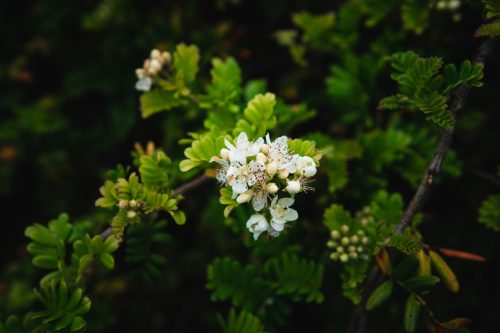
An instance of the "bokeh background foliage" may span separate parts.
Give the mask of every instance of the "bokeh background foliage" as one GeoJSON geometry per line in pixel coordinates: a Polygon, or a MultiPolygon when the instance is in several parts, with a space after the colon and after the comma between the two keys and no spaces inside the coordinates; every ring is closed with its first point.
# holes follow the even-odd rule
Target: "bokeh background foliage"
{"type": "MultiPolygon", "coordinates": [[[[0,268],[0,318],[29,311],[36,300],[31,288],[42,275],[32,267],[22,230],[35,221],[43,224],[66,211],[82,230],[98,230],[109,222],[109,214],[93,207],[106,172],[119,164],[130,164],[134,143],[152,140],[177,162],[183,158],[183,148],[177,142],[200,127],[204,115],[192,108],[177,109],[141,119],[139,95],[134,89],[134,71],[153,47],[172,51],[178,42],[195,43],[201,51],[200,82],[207,82],[211,58],[233,56],[241,67],[247,101],[256,92],[273,91],[284,104],[295,105],[303,121],[285,128],[276,129],[276,133],[314,139],[319,147],[333,146],[343,153],[331,156],[326,150],[315,192],[297,201],[303,219],[282,237],[255,247],[241,227],[246,213],[238,210],[231,220],[223,220],[216,184],[201,187],[180,205],[188,214],[187,224],[180,227],[169,221],[131,228],[131,241],[116,253],[117,264],[114,273],[98,270],[91,281],[92,309],[86,316],[89,332],[220,331],[217,314],[227,321],[230,306],[229,302],[210,302],[217,298],[207,287],[207,266],[229,260],[239,260],[241,265],[258,264],[255,253],[263,258],[298,255],[323,262],[325,269],[322,287],[323,303],[268,304],[279,312],[266,311],[266,330],[293,332],[313,328],[318,331],[344,330],[354,305],[342,295],[340,269],[328,259],[324,248],[330,233],[322,224],[324,208],[338,202],[353,213],[369,204],[380,189],[399,194],[408,202],[430,157],[440,129],[415,112],[396,112],[377,109],[379,100],[398,91],[386,58],[395,52],[412,50],[425,57],[438,56],[457,65],[472,57],[482,40],[473,36],[486,17],[483,5],[478,1],[461,1],[459,8],[444,7],[433,1],[280,1],[148,1],[114,0],[73,2],[48,0],[33,3],[4,0],[0,5],[2,33],[0,73],[0,192],[3,214],[0,268]]],[[[429,298],[440,317],[467,316],[473,320],[471,332],[491,332],[500,329],[498,281],[500,277],[497,234],[478,223],[478,210],[485,198],[498,192],[499,138],[499,61],[490,61],[485,68],[484,87],[472,91],[442,174],[425,209],[420,230],[428,244],[470,251],[486,257],[486,264],[450,261],[463,287],[457,296],[438,288],[429,298]]],[[[403,295],[396,295],[379,313],[369,316],[370,332],[386,332],[401,327],[403,295]]],[[[489,198],[489,215],[498,218],[498,196],[489,198]]],[[[175,170],[172,181],[180,184],[187,177],[175,170]]],[[[239,313],[232,313],[224,326],[227,332],[239,313]]]]}

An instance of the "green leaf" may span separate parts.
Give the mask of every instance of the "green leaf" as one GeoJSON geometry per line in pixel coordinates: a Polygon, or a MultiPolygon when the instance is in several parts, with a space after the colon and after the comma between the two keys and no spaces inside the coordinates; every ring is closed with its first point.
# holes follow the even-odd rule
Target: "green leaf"
{"type": "Polygon", "coordinates": [[[276,98],[274,94],[270,93],[257,95],[249,101],[243,113],[244,118],[238,121],[232,135],[237,136],[242,132],[246,132],[249,138],[256,138],[264,136],[268,130],[272,129],[276,124],[276,117],[274,114],[274,107],[276,103],[276,98]]]}
{"type": "Polygon", "coordinates": [[[391,296],[393,289],[393,283],[391,280],[387,280],[377,287],[372,293],[369,297],[366,304],[366,308],[369,312],[370,311],[376,308],[381,305],[391,296]]]}
{"type": "Polygon", "coordinates": [[[265,330],[259,318],[248,312],[242,311],[238,314],[236,314],[235,310],[231,308],[227,321],[224,321],[219,315],[218,318],[219,324],[220,324],[224,333],[265,333],[265,330]]]}
{"type": "Polygon", "coordinates": [[[113,269],[115,264],[114,259],[112,255],[108,253],[104,253],[99,256],[99,260],[105,268],[109,270],[113,269]]]}
{"type": "Polygon", "coordinates": [[[500,35],[500,20],[496,20],[496,21],[489,23],[481,25],[477,30],[475,34],[476,37],[488,37],[492,38],[500,35]]]}
{"type": "Polygon", "coordinates": [[[187,84],[191,83],[195,80],[198,69],[198,65],[200,57],[198,47],[194,45],[187,45],[183,43],[178,44],[173,56],[173,65],[176,71],[176,77],[181,80],[187,84]]]}
{"type": "Polygon", "coordinates": [[[438,277],[434,276],[415,276],[404,281],[403,283],[405,287],[415,292],[420,292],[425,291],[435,286],[440,280],[438,277]]]}
{"type": "Polygon", "coordinates": [[[308,302],[315,302],[320,303],[325,299],[320,290],[322,283],[324,268],[322,264],[302,259],[295,255],[285,253],[279,257],[275,258],[268,261],[265,266],[266,272],[270,275],[271,285],[276,289],[278,294],[289,294],[295,301],[303,298],[308,302]]]}
{"type": "Polygon", "coordinates": [[[478,221],[483,224],[488,228],[498,232],[500,231],[500,194],[492,195],[482,202],[481,206],[479,210],[479,214],[478,221]]]}
{"type": "Polygon", "coordinates": [[[406,332],[411,333],[415,332],[417,327],[420,311],[421,305],[417,300],[415,295],[411,294],[408,298],[405,307],[404,321],[404,325],[406,332]]]}
{"type": "Polygon", "coordinates": [[[266,287],[263,280],[258,276],[254,267],[249,265],[242,267],[238,261],[225,257],[227,258],[217,258],[209,266],[207,270],[207,288],[213,292],[211,297],[213,301],[219,301],[231,300],[232,304],[236,306],[240,306],[246,310],[255,310],[261,305],[269,291],[266,287]]]}
{"type": "Polygon", "coordinates": [[[407,255],[414,255],[418,253],[421,248],[421,244],[420,240],[410,229],[406,229],[402,234],[394,233],[391,237],[389,245],[396,248],[401,252],[407,255]]]}
{"type": "Polygon", "coordinates": [[[354,222],[354,221],[349,212],[345,210],[342,206],[336,204],[332,204],[324,213],[324,224],[331,230],[339,230],[343,224],[344,225],[351,226],[354,222]]]}
{"type": "Polygon", "coordinates": [[[390,194],[385,191],[381,190],[375,194],[370,205],[373,218],[377,221],[383,221],[390,225],[394,225],[399,222],[400,218],[402,217],[404,205],[401,195],[397,193],[390,194]]]}
{"type": "Polygon", "coordinates": [[[397,280],[401,280],[405,279],[409,276],[413,275],[418,267],[419,266],[419,262],[417,258],[413,256],[409,256],[404,259],[400,264],[396,266],[393,272],[393,277],[397,280]]]}
{"type": "Polygon", "coordinates": [[[181,171],[184,172],[188,171],[195,167],[199,166],[210,161],[212,157],[220,155],[220,150],[225,147],[224,140],[228,137],[224,136],[219,136],[215,137],[209,134],[205,134],[198,139],[193,141],[190,148],[185,149],[184,154],[188,159],[182,161],[179,166],[181,171]]]}
{"type": "Polygon", "coordinates": [[[186,101],[172,92],[170,92],[158,89],[155,89],[148,92],[143,93],[140,98],[141,109],[143,118],[147,118],[152,115],[161,111],[166,111],[179,106],[183,105],[186,101]]]}

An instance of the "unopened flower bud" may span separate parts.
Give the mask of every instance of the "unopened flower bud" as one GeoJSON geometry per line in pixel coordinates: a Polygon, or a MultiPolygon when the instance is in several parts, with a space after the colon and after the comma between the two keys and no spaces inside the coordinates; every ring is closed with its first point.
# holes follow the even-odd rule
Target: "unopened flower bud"
{"type": "Polygon", "coordinates": [[[274,183],[268,183],[266,187],[267,192],[271,194],[273,194],[277,193],[279,189],[277,185],[274,183]]]}
{"type": "Polygon", "coordinates": [[[171,54],[168,52],[163,52],[162,54],[164,63],[170,63],[171,61],[171,54]]]}
{"type": "Polygon", "coordinates": [[[261,147],[261,151],[262,153],[267,155],[269,152],[269,146],[267,144],[263,144],[261,147]]]}
{"type": "Polygon", "coordinates": [[[341,232],[345,234],[345,233],[349,232],[349,227],[346,225],[342,225],[341,228],[341,232]]]}
{"type": "Polygon", "coordinates": [[[347,237],[343,237],[341,240],[341,244],[345,246],[349,244],[350,241],[349,240],[347,237]]]}
{"type": "Polygon", "coordinates": [[[356,252],[356,247],[352,245],[351,244],[348,248],[348,252],[356,252]]]}
{"type": "Polygon", "coordinates": [[[340,261],[344,263],[348,261],[349,257],[346,253],[344,253],[340,255],[340,261]]]}
{"type": "Polygon", "coordinates": [[[272,162],[268,164],[266,168],[266,172],[271,176],[274,176],[276,173],[278,169],[277,163],[276,162],[272,162]]]}
{"type": "Polygon", "coordinates": [[[134,208],[137,207],[138,204],[136,200],[135,199],[131,199],[129,203],[130,207],[134,208]]]}
{"type": "Polygon", "coordinates": [[[289,171],[285,169],[281,169],[283,170],[279,170],[278,175],[279,178],[282,179],[286,179],[289,175],[289,171]]]}
{"type": "Polygon", "coordinates": [[[336,246],[338,245],[337,242],[330,240],[327,243],[327,247],[332,248],[338,247],[336,246]]]}
{"type": "Polygon", "coordinates": [[[126,200],[120,200],[118,204],[119,208],[121,208],[122,209],[127,207],[128,203],[126,200]]]}
{"type": "Polygon", "coordinates": [[[454,10],[460,7],[460,1],[458,0],[452,0],[448,2],[448,7],[450,10],[454,10]]]}
{"type": "Polygon", "coordinates": [[[259,152],[256,156],[256,160],[260,162],[265,163],[267,162],[267,158],[263,153],[259,152]]]}
{"type": "Polygon", "coordinates": [[[357,233],[358,235],[362,237],[363,235],[364,237],[365,233],[363,230],[359,230],[357,233]]]}
{"type": "Polygon", "coordinates": [[[135,73],[138,78],[142,78],[144,76],[145,72],[143,68],[137,68],[135,71],[135,73]]]}
{"type": "Polygon", "coordinates": [[[367,244],[368,242],[368,238],[367,237],[363,237],[361,240],[362,244],[367,244]]]}
{"type": "Polygon", "coordinates": [[[301,188],[300,183],[297,181],[289,181],[287,187],[286,185],[286,190],[289,194],[293,195],[300,192],[301,188]]]}
{"type": "Polygon", "coordinates": [[[160,62],[156,59],[152,59],[154,60],[151,60],[150,67],[156,71],[159,71],[160,70],[162,66],[160,62]]]}
{"type": "Polygon", "coordinates": [[[337,261],[339,258],[339,254],[334,252],[333,251],[330,255],[330,258],[335,261],[337,261]]]}
{"type": "Polygon", "coordinates": [[[135,211],[131,210],[130,209],[127,213],[127,217],[131,219],[135,217],[136,217],[137,213],[135,211]]]}
{"type": "Polygon", "coordinates": [[[362,251],[363,253],[364,249],[362,246],[358,246],[357,248],[357,252],[361,253],[362,251]]]}
{"type": "Polygon", "coordinates": [[[253,190],[249,190],[245,192],[240,194],[237,198],[236,201],[241,204],[242,203],[249,202],[253,195],[253,190]]]}
{"type": "Polygon", "coordinates": [[[332,230],[331,232],[331,236],[333,239],[337,239],[341,236],[340,235],[339,231],[335,230],[332,230]]]}
{"type": "Polygon", "coordinates": [[[349,257],[353,259],[357,259],[358,258],[358,254],[355,252],[351,252],[350,254],[349,252],[349,257]]]}
{"type": "Polygon", "coordinates": [[[150,57],[153,59],[157,59],[160,55],[161,54],[159,50],[157,49],[153,49],[150,54],[150,57]]]}
{"type": "Polygon", "coordinates": [[[351,242],[354,244],[357,244],[359,241],[359,237],[357,235],[353,235],[351,238],[351,242]]]}
{"type": "Polygon", "coordinates": [[[228,160],[229,156],[229,150],[226,148],[222,148],[220,151],[220,155],[224,160],[228,160]]]}
{"type": "Polygon", "coordinates": [[[339,245],[336,249],[337,252],[339,253],[343,253],[344,251],[344,247],[340,246],[339,245]]]}

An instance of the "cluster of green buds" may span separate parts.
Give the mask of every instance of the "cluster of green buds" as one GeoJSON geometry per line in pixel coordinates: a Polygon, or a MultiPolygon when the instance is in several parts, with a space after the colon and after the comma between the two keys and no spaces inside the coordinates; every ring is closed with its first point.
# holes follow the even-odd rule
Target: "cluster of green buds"
{"type": "Polygon", "coordinates": [[[138,217],[138,210],[139,210],[143,207],[144,203],[143,202],[138,200],[132,199],[130,201],[122,199],[117,204],[121,211],[122,210],[126,210],[126,215],[128,219],[135,221],[138,217]]]}
{"type": "Polygon", "coordinates": [[[360,225],[365,226],[375,221],[372,215],[371,207],[369,206],[364,206],[363,209],[357,212],[356,213],[356,220],[357,220],[362,224],[360,225]]]}
{"type": "Polygon", "coordinates": [[[331,249],[330,258],[335,261],[339,261],[345,263],[351,260],[367,260],[369,259],[367,246],[370,241],[363,230],[359,230],[353,233],[347,225],[342,225],[339,230],[331,230],[331,238],[327,243],[327,247],[331,249]]]}

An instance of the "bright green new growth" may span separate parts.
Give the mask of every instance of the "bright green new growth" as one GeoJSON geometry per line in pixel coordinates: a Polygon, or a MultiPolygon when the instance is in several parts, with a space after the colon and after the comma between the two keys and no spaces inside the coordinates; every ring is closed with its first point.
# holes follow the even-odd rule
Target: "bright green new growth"
{"type": "Polygon", "coordinates": [[[492,20],[492,22],[486,23],[480,26],[476,32],[476,37],[488,37],[492,38],[500,35],[500,0],[482,0],[483,4],[485,5],[486,13],[486,18],[492,20]]]}
{"type": "Polygon", "coordinates": [[[500,194],[496,194],[498,195],[493,195],[489,196],[486,200],[484,200],[479,210],[479,216],[478,221],[483,224],[487,227],[495,231],[500,231],[500,194]]]}
{"type": "Polygon", "coordinates": [[[481,80],[483,76],[483,64],[472,64],[467,60],[462,63],[459,70],[452,64],[447,64],[441,72],[443,62],[441,58],[436,57],[422,58],[412,51],[393,54],[391,58],[391,64],[395,71],[390,77],[399,84],[400,90],[400,94],[387,97],[381,100],[379,104],[379,108],[388,109],[403,109],[405,108],[416,109],[424,113],[426,119],[429,120],[446,129],[451,129],[454,125],[454,117],[449,110],[448,99],[448,95],[457,87],[462,84],[468,84],[474,87],[480,87],[482,84],[481,80]]]}
{"type": "Polygon", "coordinates": [[[262,324],[259,318],[246,311],[241,311],[238,315],[234,309],[230,309],[228,320],[226,322],[219,314],[218,319],[224,333],[266,333],[265,329],[262,324]]]}

